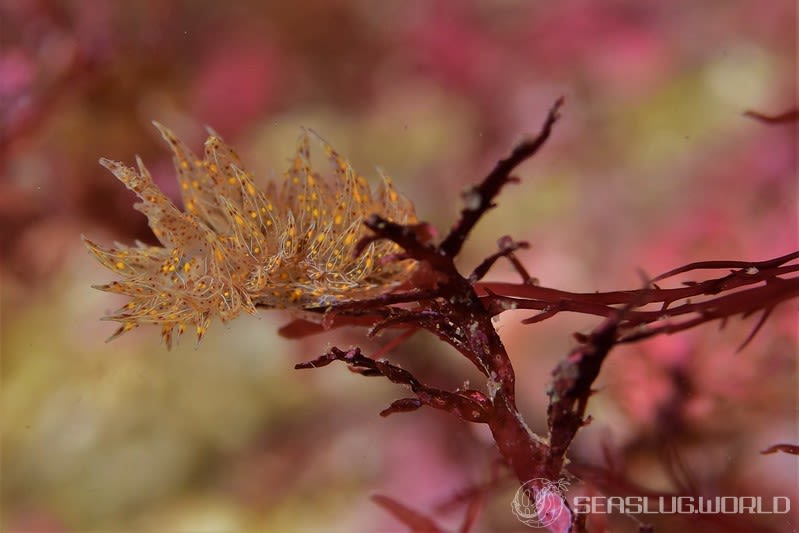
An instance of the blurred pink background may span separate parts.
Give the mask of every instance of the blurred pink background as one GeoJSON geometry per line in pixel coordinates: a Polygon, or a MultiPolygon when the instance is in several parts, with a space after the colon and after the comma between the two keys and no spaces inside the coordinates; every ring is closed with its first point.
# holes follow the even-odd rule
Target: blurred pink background
{"type": "MultiPolygon", "coordinates": [[[[767,126],[741,116],[747,108],[775,114],[796,106],[796,3],[751,1],[448,1],[142,2],[0,0],[0,245],[2,253],[2,531],[402,531],[400,525],[368,497],[382,493],[426,512],[489,475],[496,454],[486,430],[429,410],[381,419],[376,413],[406,392],[386,381],[364,379],[337,365],[313,372],[291,369],[332,345],[360,344],[369,353],[389,337],[366,341],[357,329],[290,342],[277,337],[276,329],[291,317],[275,311],[213,327],[199,348],[188,337],[167,353],[156,330],[143,328],[105,345],[114,325],[97,320],[120,302],[88,287],[111,278],[82,248],[81,233],[99,242],[152,240],[143,216],[132,209],[133,196],[96,162],[102,156],[129,162],[139,153],[169,195],[177,193],[169,152],[149,122],[158,119],[199,150],[208,124],[226,138],[260,180],[281,176],[303,125],[319,132],[367,176],[379,165],[415,203],[419,217],[446,231],[459,211],[461,189],[480,179],[522,134],[536,131],[556,96],[566,95],[564,114],[545,150],[518,171],[523,183],[508,188],[471,238],[461,259],[465,271],[495,250],[495,239],[506,234],[532,243],[522,260],[543,285],[577,291],[637,288],[639,267],[653,275],[691,261],[714,259],[765,259],[797,249],[796,125],[767,126]]],[[[608,457],[623,476],[653,490],[677,490],[663,450],[675,450],[701,494],[792,495],[798,509],[796,457],[757,453],[775,442],[797,442],[796,304],[779,308],[747,349],[734,353],[755,322],[752,318],[621,348],[610,356],[589,409],[595,421],[578,437],[571,455],[574,463],[607,466],[608,457]]],[[[544,432],[548,373],[573,345],[572,331],[589,331],[597,319],[565,315],[533,326],[520,326],[524,313],[512,312],[496,323],[517,368],[519,402],[532,430],[544,432]]],[[[390,356],[431,384],[452,388],[479,377],[450,349],[420,333],[390,356]]],[[[525,531],[509,510],[517,485],[509,479],[487,495],[477,531],[525,531]]],[[[713,523],[662,518],[665,528],[712,531],[713,523]]],[[[785,516],[754,518],[769,531],[784,531],[785,516]]],[[[464,509],[437,515],[445,526],[456,528],[464,509]]],[[[617,530],[634,530],[634,522],[615,516],[617,530]]],[[[490,279],[515,279],[503,264],[490,279]]]]}

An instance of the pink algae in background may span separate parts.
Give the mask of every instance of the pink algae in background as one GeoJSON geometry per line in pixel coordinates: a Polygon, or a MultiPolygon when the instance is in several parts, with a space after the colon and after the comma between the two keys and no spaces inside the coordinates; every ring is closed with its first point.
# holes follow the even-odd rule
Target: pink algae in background
{"type": "Polygon", "coordinates": [[[223,39],[216,42],[216,46],[204,57],[198,68],[191,95],[191,104],[196,118],[210,125],[222,135],[235,133],[258,121],[273,104],[277,95],[280,82],[280,62],[274,49],[263,42],[254,43],[242,41],[227,42],[223,39]]]}

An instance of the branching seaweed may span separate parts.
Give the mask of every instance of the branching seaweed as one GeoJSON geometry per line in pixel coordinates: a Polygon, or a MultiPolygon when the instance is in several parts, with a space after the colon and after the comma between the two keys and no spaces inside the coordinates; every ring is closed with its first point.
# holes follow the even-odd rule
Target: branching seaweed
{"type": "MultiPolygon", "coordinates": [[[[381,360],[371,359],[356,349],[347,351],[334,348],[314,361],[298,364],[295,368],[314,368],[339,360],[361,375],[382,376],[410,387],[416,397],[397,400],[380,415],[416,410],[424,405],[449,412],[469,422],[488,424],[501,456],[522,484],[539,478],[553,482],[565,476],[566,454],[579,429],[587,423],[586,410],[594,383],[608,354],[618,344],[635,342],[658,335],[676,333],[707,322],[760,313],[761,317],[740,348],[751,340],[776,306],[799,295],[799,251],[764,261],[709,261],[689,264],[654,277],[641,288],[601,293],[573,293],[537,285],[513,254],[528,245],[505,236],[499,240],[499,251],[485,258],[468,277],[458,273],[453,261],[471,231],[505,185],[517,181],[511,174],[520,163],[535,155],[549,136],[558,117],[563,100],[558,100],[550,111],[538,136],[521,142],[481,183],[466,190],[460,219],[438,246],[418,239],[418,226],[403,226],[372,215],[365,223],[374,233],[360,242],[360,247],[385,238],[404,249],[404,256],[424,263],[435,273],[433,286],[382,295],[374,299],[343,304],[316,311],[326,313],[323,325],[299,318],[280,330],[285,337],[296,337],[346,325],[372,325],[371,333],[389,327],[427,330],[457,349],[487,377],[486,394],[476,390],[441,391],[424,386],[409,372],[381,360]],[[528,309],[540,311],[522,322],[533,325],[564,311],[606,317],[589,335],[575,335],[580,344],[553,369],[549,398],[547,436],[539,436],[530,431],[516,407],[514,371],[504,347],[490,319],[508,309],[528,309]],[[521,283],[480,282],[492,266],[502,257],[509,259],[521,278],[521,283]],[[683,282],[683,288],[661,288],[656,284],[680,275],[708,270],[727,270],[725,275],[683,282]]],[[[434,527],[434,521],[383,496],[378,502],[414,531],[425,531],[422,525],[434,527]]],[[[549,523],[550,531],[582,530],[586,521],[573,513],[563,499],[570,520],[549,523]]],[[[766,450],[794,453],[788,444],[766,450]]],[[[543,487],[532,485],[532,495],[543,487]]]]}

